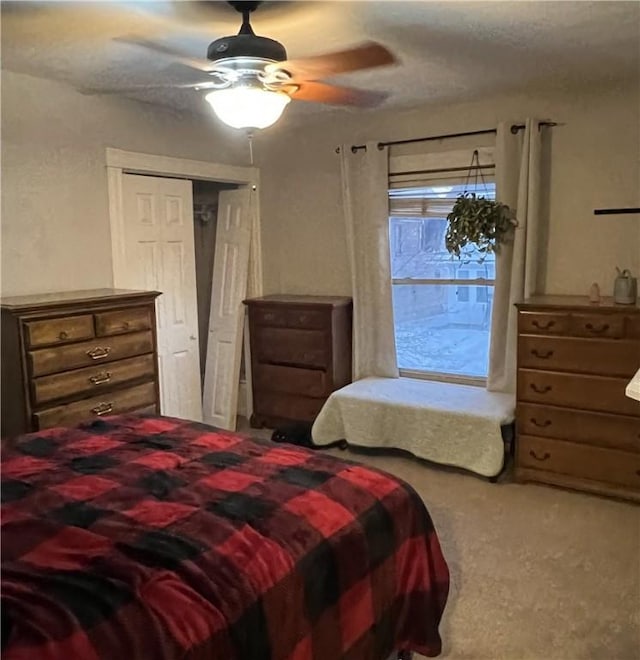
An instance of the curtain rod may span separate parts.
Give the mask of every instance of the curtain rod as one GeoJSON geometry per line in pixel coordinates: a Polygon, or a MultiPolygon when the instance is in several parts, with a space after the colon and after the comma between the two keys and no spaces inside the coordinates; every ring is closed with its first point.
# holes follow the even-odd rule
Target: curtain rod
{"type": "MultiPolygon", "coordinates": [[[[422,142],[440,140],[453,138],[473,136],[498,133],[496,128],[464,132],[447,134],[409,139],[383,142],[378,142],[378,150],[388,146],[408,144],[422,142]]],[[[510,128],[512,134],[516,134],[521,130],[525,128],[525,124],[513,124],[510,128]]],[[[540,121],[538,124],[539,129],[542,127],[553,127],[559,125],[555,122],[551,121],[540,121]]],[[[360,150],[366,149],[366,145],[351,145],[352,154],[360,150]]],[[[340,149],[338,146],[335,153],[339,153],[340,149]]]]}

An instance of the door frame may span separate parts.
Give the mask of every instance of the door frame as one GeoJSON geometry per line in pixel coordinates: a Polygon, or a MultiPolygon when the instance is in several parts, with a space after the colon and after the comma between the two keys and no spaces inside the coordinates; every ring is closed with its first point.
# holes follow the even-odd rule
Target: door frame
{"type": "MultiPolygon", "coordinates": [[[[251,213],[252,217],[247,297],[261,296],[263,291],[263,269],[261,235],[259,186],[260,172],[258,167],[240,166],[129,151],[106,147],[106,161],[109,215],[112,251],[112,278],[114,288],[123,288],[123,275],[126,271],[125,264],[125,244],[123,198],[123,174],[134,174],[164,176],[178,178],[216,181],[250,187],[253,192],[251,213]]],[[[244,347],[245,357],[246,391],[241,398],[245,400],[247,417],[251,416],[253,408],[251,381],[249,346],[245,323],[245,336],[244,347]]]]}

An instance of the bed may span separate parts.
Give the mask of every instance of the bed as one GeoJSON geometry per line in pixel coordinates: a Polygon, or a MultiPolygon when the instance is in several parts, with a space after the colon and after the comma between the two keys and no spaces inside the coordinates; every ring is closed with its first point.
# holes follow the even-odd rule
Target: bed
{"type": "Polygon", "coordinates": [[[2,449],[2,576],[3,660],[109,659],[306,660],[385,660],[394,650],[436,656],[442,650],[438,627],[446,602],[450,576],[431,520],[420,498],[408,484],[380,471],[294,446],[276,444],[182,420],[154,416],[128,415],[100,419],[71,429],[53,429],[17,438],[2,449]]]}

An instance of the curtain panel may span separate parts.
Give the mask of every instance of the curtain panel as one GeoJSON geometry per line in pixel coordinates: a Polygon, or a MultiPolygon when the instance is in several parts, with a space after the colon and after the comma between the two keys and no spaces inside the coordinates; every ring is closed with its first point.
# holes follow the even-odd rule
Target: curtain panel
{"type": "Polygon", "coordinates": [[[351,274],[353,305],[353,375],[355,380],[371,376],[398,377],[393,314],[389,241],[388,178],[389,174],[388,149],[379,149],[376,142],[366,144],[366,148],[353,153],[348,145],[342,145],[340,150],[341,158],[342,189],[348,253],[351,274]]]}
{"type": "Polygon", "coordinates": [[[496,140],[496,199],[515,209],[518,222],[512,243],[502,245],[500,251],[496,256],[496,278],[492,313],[487,390],[512,393],[516,390],[517,331],[517,311],[514,304],[529,297],[536,292],[540,259],[541,211],[541,166],[542,140],[537,119],[526,119],[524,133],[513,135],[510,130],[511,122],[503,122],[498,125],[496,140]]]}

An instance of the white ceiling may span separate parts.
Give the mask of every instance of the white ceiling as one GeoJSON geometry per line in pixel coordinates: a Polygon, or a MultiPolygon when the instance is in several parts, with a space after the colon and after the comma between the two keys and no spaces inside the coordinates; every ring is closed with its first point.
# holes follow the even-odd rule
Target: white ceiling
{"type": "MultiPolygon", "coordinates": [[[[640,2],[597,2],[571,1],[549,2],[409,2],[389,0],[385,2],[265,2],[251,18],[256,33],[282,41],[291,57],[323,53],[370,39],[383,43],[399,57],[399,65],[338,77],[334,82],[392,92],[384,107],[405,107],[420,103],[462,99],[492,93],[584,84],[597,84],[640,77],[640,2]]],[[[66,82],[80,90],[107,88],[125,85],[194,82],[203,79],[197,72],[141,48],[112,41],[114,37],[134,34],[179,47],[195,57],[205,57],[207,45],[216,38],[237,32],[240,16],[225,2],[24,2],[2,2],[2,68],[66,82]]],[[[202,92],[168,90],[127,93],[140,100],[198,112],[203,110],[202,92]]],[[[301,116],[322,110],[322,106],[296,101],[287,112],[301,116]]]]}

